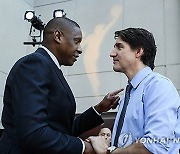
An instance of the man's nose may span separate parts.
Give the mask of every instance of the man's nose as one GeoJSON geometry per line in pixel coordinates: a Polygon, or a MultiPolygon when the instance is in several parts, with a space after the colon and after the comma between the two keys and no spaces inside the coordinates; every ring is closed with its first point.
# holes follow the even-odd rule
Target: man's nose
{"type": "Polygon", "coordinates": [[[82,53],[82,49],[80,45],[79,44],[77,51],[80,55],[82,53]]]}
{"type": "Polygon", "coordinates": [[[115,49],[113,49],[110,53],[110,57],[112,57],[116,56],[115,49]]]}

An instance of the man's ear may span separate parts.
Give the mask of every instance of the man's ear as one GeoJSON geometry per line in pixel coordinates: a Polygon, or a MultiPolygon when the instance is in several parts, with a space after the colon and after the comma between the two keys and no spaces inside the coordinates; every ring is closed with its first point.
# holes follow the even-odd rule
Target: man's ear
{"type": "Polygon", "coordinates": [[[144,49],[142,48],[138,48],[136,51],[136,58],[137,58],[141,57],[144,53],[144,49]]]}
{"type": "Polygon", "coordinates": [[[62,41],[63,33],[61,31],[57,30],[55,30],[54,33],[54,39],[57,43],[61,43],[62,41]]]}

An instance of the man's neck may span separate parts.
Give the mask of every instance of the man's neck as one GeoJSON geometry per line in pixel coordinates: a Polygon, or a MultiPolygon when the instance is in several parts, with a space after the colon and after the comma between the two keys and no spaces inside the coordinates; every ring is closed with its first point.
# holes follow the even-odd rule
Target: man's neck
{"type": "Polygon", "coordinates": [[[126,77],[127,75],[128,81],[131,81],[136,74],[140,71],[146,67],[146,65],[142,64],[138,65],[131,66],[133,67],[131,68],[126,72],[125,73],[126,77]]]}

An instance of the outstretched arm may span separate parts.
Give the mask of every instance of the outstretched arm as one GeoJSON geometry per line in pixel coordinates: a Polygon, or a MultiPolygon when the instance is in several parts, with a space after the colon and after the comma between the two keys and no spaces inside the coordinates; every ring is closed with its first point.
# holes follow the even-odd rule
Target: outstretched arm
{"type": "Polygon", "coordinates": [[[115,109],[117,106],[120,99],[118,95],[118,94],[124,90],[125,89],[119,89],[121,90],[117,90],[107,94],[100,103],[95,106],[96,111],[101,114],[102,112],[106,112],[110,110],[111,109],[115,109]]]}
{"type": "MultiPolygon", "coordinates": [[[[90,108],[78,116],[76,118],[73,125],[73,134],[74,136],[78,136],[85,132],[86,131],[90,130],[90,129],[94,128],[103,123],[102,117],[98,115],[93,109],[93,108],[90,108]],[[94,120],[95,119],[97,120],[94,120]]],[[[120,89],[113,92],[109,93],[104,97],[102,101],[95,106],[94,107],[94,108],[100,115],[102,112],[106,112],[112,108],[113,109],[117,107],[119,99],[120,99],[118,95],[124,89],[120,89]]]]}

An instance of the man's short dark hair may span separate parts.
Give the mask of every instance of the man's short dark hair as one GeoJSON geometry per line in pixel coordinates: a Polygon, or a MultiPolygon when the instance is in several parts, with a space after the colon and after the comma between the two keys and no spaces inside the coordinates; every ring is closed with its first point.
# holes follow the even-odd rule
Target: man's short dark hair
{"type": "Polygon", "coordinates": [[[132,49],[136,49],[141,48],[144,50],[144,54],[142,55],[141,59],[144,64],[148,66],[153,70],[155,66],[154,63],[155,58],[156,54],[156,46],[154,38],[152,34],[148,31],[142,28],[128,28],[120,31],[116,31],[115,34],[115,39],[117,39],[119,37],[124,41],[128,43],[132,49]]]}
{"type": "Polygon", "coordinates": [[[54,30],[63,30],[61,31],[69,29],[73,30],[74,27],[76,27],[80,28],[80,26],[74,21],[66,17],[58,17],[51,19],[46,25],[44,29],[43,35],[45,35],[49,33],[54,32],[54,30]]]}

